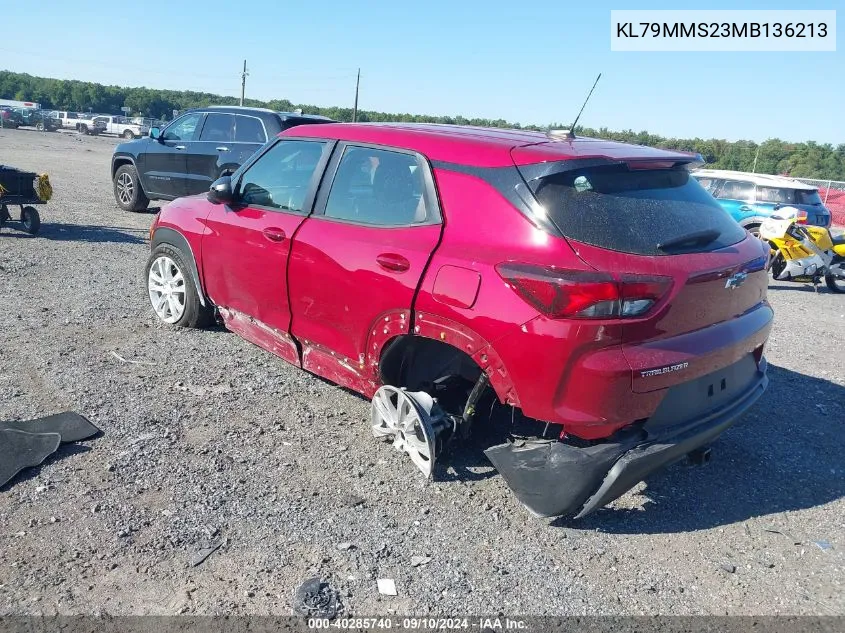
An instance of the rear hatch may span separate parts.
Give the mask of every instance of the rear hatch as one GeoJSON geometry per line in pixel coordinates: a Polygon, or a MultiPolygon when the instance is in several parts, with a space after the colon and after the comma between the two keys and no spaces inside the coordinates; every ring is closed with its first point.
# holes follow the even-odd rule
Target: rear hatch
{"type": "Polygon", "coordinates": [[[830,225],[831,219],[829,211],[824,205],[817,188],[799,189],[786,187],[764,186],[758,186],[756,190],[757,204],[771,209],[771,213],[777,214],[777,209],[782,206],[796,207],[808,213],[807,224],[826,227],[830,225]]]}
{"type": "MultiPolygon", "coordinates": [[[[764,340],[771,314],[765,302],[767,283],[767,254],[761,242],[746,233],[678,162],[592,160],[560,162],[560,170],[545,166],[542,176],[526,180],[542,207],[582,260],[590,266],[622,280],[622,288],[650,288],[652,302],[645,311],[621,309],[623,351],[632,369],[632,389],[643,392],[665,388],[723,368],[754,352],[764,340]],[[757,315],[754,309],[766,306],[757,315]],[[634,280],[625,287],[624,279],[634,280]]],[[[522,168],[524,176],[532,176],[537,170],[522,168]]]]}
{"type": "Polygon", "coordinates": [[[796,204],[794,205],[808,213],[807,223],[818,226],[828,227],[831,223],[831,216],[829,211],[824,205],[818,190],[807,190],[795,189],[794,193],[796,204]]]}

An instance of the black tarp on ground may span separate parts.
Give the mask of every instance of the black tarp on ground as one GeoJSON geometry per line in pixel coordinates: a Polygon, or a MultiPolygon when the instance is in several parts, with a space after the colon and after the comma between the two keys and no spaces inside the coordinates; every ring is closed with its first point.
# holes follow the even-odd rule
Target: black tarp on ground
{"type": "Polygon", "coordinates": [[[66,412],[32,420],[0,421],[0,488],[25,468],[37,466],[57,450],[60,444],[81,441],[97,434],[101,431],[84,417],[72,412],[66,412]]]}
{"type": "Polygon", "coordinates": [[[99,429],[86,418],[74,412],[65,412],[31,420],[0,421],[0,430],[7,429],[14,429],[31,433],[58,433],[61,437],[61,443],[77,442],[92,437],[98,433],[99,429]]]}

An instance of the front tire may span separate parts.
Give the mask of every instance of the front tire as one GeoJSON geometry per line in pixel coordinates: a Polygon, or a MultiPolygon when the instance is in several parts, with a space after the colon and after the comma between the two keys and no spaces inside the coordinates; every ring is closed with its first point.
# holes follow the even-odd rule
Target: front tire
{"type": "Polygon", "coordinates": [[[213,321],[213,311],[208,305],[204,306],[200,303],[198,291],[188,260],[182,252],[170,244],[160,244],[154,249],[149,258],[145,269],[148,294],[153,309],[159,319],[168,324],[180,327],[201,328],[210,325],[213,321]]]}
{"type": "Polygon", "coordinates": [[[116,172],[113,180],[114,190],[114,195],[117,205],[125,211],[130,211],[135,212],[145,210],[149,205],[149,200],[141,187],[137,171],[133,165],[122,165],[116,172]]]}
{"type": "Polygon", "coordinates": [[[136,138],[134,133],[130,130],[125,130],[124,134],[123,132],[123,137],[128,140],[132,140],[132,139],[136,138]]]}

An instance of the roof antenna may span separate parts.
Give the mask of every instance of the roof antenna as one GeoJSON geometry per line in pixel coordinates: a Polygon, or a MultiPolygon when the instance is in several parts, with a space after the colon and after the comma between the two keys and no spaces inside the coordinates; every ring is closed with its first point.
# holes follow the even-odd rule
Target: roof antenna
{"type": "Polygon", "coordinates": [[[578,121],[596,86],[601,77],[601,73],[599,73],[575,120],[569,129],[561,130],[551,130],[549,135],[556,136],[561,136],[567,139],[576,139],[574,131],[578,121]]]}

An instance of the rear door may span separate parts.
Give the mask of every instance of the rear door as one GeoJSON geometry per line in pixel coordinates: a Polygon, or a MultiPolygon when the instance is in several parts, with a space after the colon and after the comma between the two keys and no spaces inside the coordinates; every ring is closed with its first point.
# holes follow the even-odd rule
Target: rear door
{"type": "Polygon", "coordinates": [[[146,145],[141,176],[146,193],[171,198],[179,197],[188,194],[186,183],[188,145],[200,134],[204,113],[192,112],[184,115],[174,121],[162,131],[160,138],[146,145]]]}
{"type": "Polygon", "coordinates": [[[261,119],[253,116],[218,112],[208,112],[199,138],[187,145],[187,173],[186,185],[188,195],[206,192],[214,181],[222,175],[233,173],[253,155],[268,139],[261,119]]]}
{"type": "Polygon", "coordinates": [[[600,271],[609,272],[621,280],[630,274],[660,290],[650,297],[653,304],[639,316],[622,320],[623,350],[634,371],[632,379],[634,391],[647,391],[663,388],[726,366],[759,345],[758,334],[772,318],[766,303],[767,277],[767,248],[737,225],[685,169],[635,170],[621,164],[564,171],[531,184],[536,196],[583,261],[600,271]],[[684,371],[664,369],[685,364],[684,371]]]}
{"type": "Polygon", "coordinates": [[[363,377],[367,341],[374,327],[386,328],[385,318],[394,332],[407,331],[409,324],[407,312],[411,310],[417,288],[428,261],[440,238],[441,218],[427,161],[416,153],[377,147],[348,144],[337,148],[320,191],[314,213],[301,227],[294,242],[289,268],[293,335],[303,344],[303,367],[347,386],[352,386],[363,377]]]}
{"type": "Polygon", "coordinates": [[[220,166],[230,151],[230,147],[234,140],[234,115],[220,112],[210,112],[206,114],[202,129],[196,139],[186,144],[186,162],[187,166],[186,181],[186,194],[191,195],[207,192],[210,186],[219,176],[221,172],[220,166]]]}
{"type": "Polygon", "coordinates": [[[203,268],[207,294],[218,307],[228,327],[254,342],[295,364],[299,363],[297,349],[289,337],[291,310],[288,301],[288,261],[293,237],[312,207],[315,191],[333,145],[325,141],[285,139],[274,144],[236,177],[235,205],[215,205],[207,220],[208,233],[203,238],[203,268]]]}

